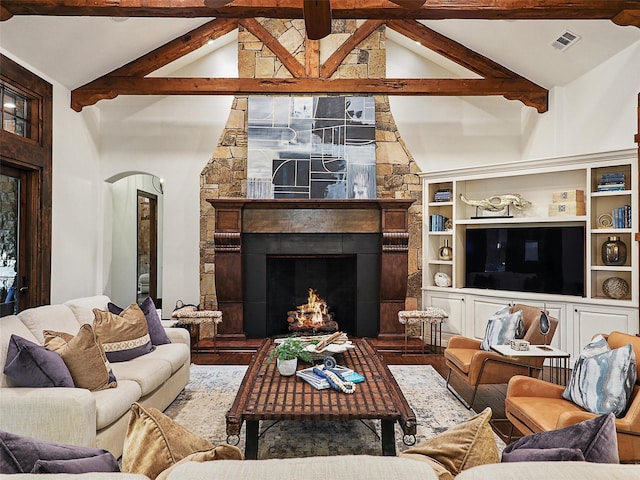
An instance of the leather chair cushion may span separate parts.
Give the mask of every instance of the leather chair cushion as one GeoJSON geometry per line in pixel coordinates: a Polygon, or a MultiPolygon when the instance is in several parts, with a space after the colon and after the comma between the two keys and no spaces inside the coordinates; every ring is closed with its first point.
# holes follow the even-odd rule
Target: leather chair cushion
{"type": "Polygon", "coordinates": [[[444,355],[446,360],[452,363],[460,370],[466,374],[468,374],[470,369],[471,361],[473,356],[478,350],[462,349],[455,349],[449,348],[445,350],[444,355]]]}

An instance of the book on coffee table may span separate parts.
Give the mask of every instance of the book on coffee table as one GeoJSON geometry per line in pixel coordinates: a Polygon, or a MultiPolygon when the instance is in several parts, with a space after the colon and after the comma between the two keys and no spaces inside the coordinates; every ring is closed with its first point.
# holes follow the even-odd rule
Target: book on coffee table
{"type": "MultiPolygon", "coordinates": [[[[305,369],[297,370],[296,375],[310,384],[315,388],[320,390],[330,388],[329,383],[327,379],[316,374],[313,370],[315,368],[322,368],[320,367],[310,367],[305,369]]],[[[364,381],[365,377],[351,369],[338,365],[332,370],[339,372],[345,380],[355,383],[359,383],[364,381]]]]}

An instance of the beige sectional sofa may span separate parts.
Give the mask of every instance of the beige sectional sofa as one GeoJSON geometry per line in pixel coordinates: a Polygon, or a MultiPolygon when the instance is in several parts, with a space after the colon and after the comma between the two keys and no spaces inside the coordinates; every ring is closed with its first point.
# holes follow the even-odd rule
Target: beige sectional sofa
{"type": "MultiPolygon", "coordinates": [[[[291,459],[253,460],[238,461],[232,460],[223,460],[203,463],[187,462],[172,471],[167,480],[241,480],[252,478],[263,480],[330,479],[332,480],[379,480],[404,479],[437,480],[436,474],[425,462],[396,457],[352,456],[334,456],[291,459]]],[[[640,465],[602,464],[582,462],[514,462],[477,466],[463,471],[456,476],[456,480],[635,480],[640,480],[640,465]]],[[[60,474],[48,475],[52,479],[85,480],[145,480],[147,476],[119,473],[94,473],[76,475],[60,474]]],[[[34,474],[17,474],[9,476],[0,476],[9,480],[35,478],[34,474]]]]}
{"type": "MultiPolygon", "coordinates": [[[[156,346],[152,352],[127,361],[109,364],[118,382],[117,387],[93,392],[79,388],[33,388],[15,387],[10,379],[0,371],[0,430],[68,444],[101,448],[108,450],[117,458],[122,454],[123,442],[127,428],[131,404],[137,402],[145,406],[164,410],[176,397],[189,381],[190,357],[190,338],[188,332],[181,328],[164,328],[171,344],[156,346]]],[[[110,299],[106,296],[93,296],[71,300],[61,304],[33,308],[0,319],[0,365],[4,367],[10,336],[14,334],[42,345],[44,341],[43,330],[51,330],[76,334],[83,324],[92,324],[94,319],[93,308],[105,310],[110,299]]]]}

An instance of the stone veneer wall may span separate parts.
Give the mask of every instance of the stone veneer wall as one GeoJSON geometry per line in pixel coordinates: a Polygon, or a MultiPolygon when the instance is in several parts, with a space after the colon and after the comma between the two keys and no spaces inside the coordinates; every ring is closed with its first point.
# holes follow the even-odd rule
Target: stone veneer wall
{"type": "MultiPolygon", "coordinates": [[[[200,206],[200,305],[206,308],[217,308],[215,281],[215,260],[213,239],[215,228],[214,210],[205,199],[218,198],[246,198],[247,124],[247,97],[235,97],[227,123],[211,159],[201,173],[200,206]]],[[[419,309],[421,305],[422,268],[421,263],[422,235],[422,188],[418,174],[420,170],[400,136],[391,112],[387,95],[375,95],[376,116],[377,198],[416,199],[410,210],[409,231],[408,290],[405,309],[419,309]]],[[[384,78],[386,74],[385,26],[381,26],[362,42],[345,59],[332,78],[384,78]]],[[[280,78],[291,77],[290,73],[273,53],[257,38],[240,25],[238,39],[239,78],[280,78]]],[[[305,39],[304,22],[300,20],[261,19],[260,23],[304,65],[305,61],[305,39]]],[[[320,58],[321,64],[346,40],[362,21],[350,20],[334,20],[331,35],[320,41],[320,58]]]]}

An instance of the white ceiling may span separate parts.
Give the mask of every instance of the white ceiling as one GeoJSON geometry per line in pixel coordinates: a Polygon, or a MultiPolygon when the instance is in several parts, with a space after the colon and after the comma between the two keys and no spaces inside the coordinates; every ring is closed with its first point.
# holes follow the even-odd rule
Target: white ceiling
{"type": "MultiPolygon", "coordinates": [[[[72,89],[91,81],[210,20],[205,18],[192,19],[154,18],[132,18],[122,21],[96,17],[59,17],[17,16],[0,24],[0,47],[52,79],[72,89]]],[[[582,20],[574,21],[552,20],[508,21],[498,20],[435,20],[422,22],[433,29],[546,88],[565,85],[632,44],[640,40],[640,28],[618,26],[606,20],[582,20]],[[562,52],[552,48],[551,43],[566,29],[581,36],[581,40],[562,52]]],[[[460,68],[387,28],[388,38],[455,72],[460,68]]],[[[229,42],[228,36],[216,44],[204,47],[208,52],[229,42]]]]}

